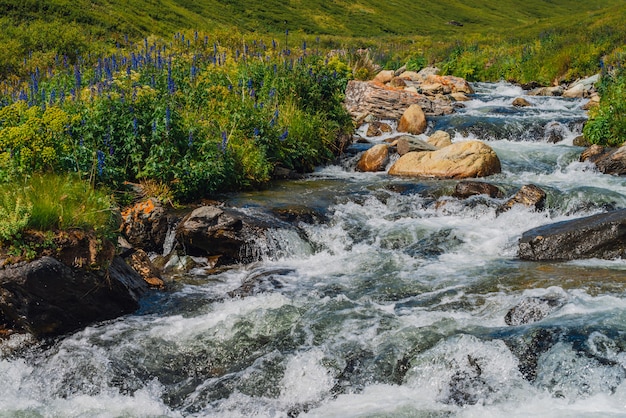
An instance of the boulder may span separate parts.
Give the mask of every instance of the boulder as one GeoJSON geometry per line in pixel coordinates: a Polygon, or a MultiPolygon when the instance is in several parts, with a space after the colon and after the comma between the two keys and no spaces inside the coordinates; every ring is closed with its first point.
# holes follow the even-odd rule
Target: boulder
{"type": "Polygon", "coordinates": [[[533,96],[560,96],[563,94],[564,88],[561,86],[555,86],[553,87],[539,87],[532,89],[529,93],[528,91],[528,95],[533,96]]]}
{"type": "Polygon", "coordinates": [[[481,177],[501,172],[500,160],[493,149],[481,141],[468,141],[453,144],[447,147],[431,152],[410,152],[401,157],[389,170],[389,174],[399,176],[447,178],[458,178],[481,177]]]}
{"type": "Polygon", "coordinates": [[[389,157],[388,144],[377,144],[372,147],[363,153],[357,165],[356,170],[363,172],[369,172],[384,171],[386,166],[389,161],[389,157]]]}
{"type": "Polygon", "coordinates": [[[181,220],[176,230],[176,238],[182,245],[188,255],[210,257],[216,260],[216,266],[221,266],[239,263],[247,263],[259,260],[262,255],[260,245],[254,244],[267,239],[267,233],[270,228],[292,227],[275,219],[263,219],[252,217],[237,209],[214,206],[201,206],[190,213],[181,220]]]}
{"type": "Polygon", "coordinates": [[[501,197],[502,193],[499,188],[491,184],[483,182],[475,181],[461,181],[455,186],[455,190],[452,196],[459,199],[465,199],[472,196],[479,195],[487,195],[492,198],[501,197]]]}
{"type": "Polygon", "coordinates": [[[567,133],[567,130],[565,126],[558,122],[554,121],[551,122],[545,127],[544,136],[545,141],[549,143],[557,143],[563,141],[567,133]]]}
{"type": "Polygon", "coordinates": [[[134,249],[125,259],[128,265],[139,274],[149,287],[158,288],[164,288],[164,282],[159,271],[153,264],[146,252],[141,249],[134,249]]]}
{"type": "Polygon", "coordinates": [[[430,76],[439,74],[441,70],[438,68],[433,66],[429,66],[422,69],[417,73],[418,78],[422,80],[424,80],[430,76]]]}
{"type": "Polygon", "coordinates": [[[109,266],[100,270],[71,267],[52,257],[45,256],[29,263],[6,267],[0,271],[0,316],[9,321],[12,327],[33,334],[36,338],[55,336],[74,331],[96,322],[114,318],[138,310],[138,299],[147,291],[147,286],[140,276],[119,257],[113,258],[109,266]]]}
{"type": "Polygon", "coordinates": [[[444,76],[432,74],[427,76],[424,80],[424,84],[439,84],[443,86],[443,89],[449,93],[459,93],[472,94],[475,92],[471,86],[465,79],[458,77],[448,75],[444,76]]]}
{"type": "Polygon", "coordinates": [[[449,101],[434,99],[432,100],[424,95],[404,89],[398,89],[390,87],[374,82],[367,82],[355,80],[350,80],[346,88],[344,103],[348,112],[354,120],[361,120],[368,115],[371,115],[378,119],[390,119],[397,120],[401,117],[403,112],[412,104],[418,104],[427,116],[438,116],[453,113],[454,110],[449,101]]]}
{"type": "Polygon", "coordinates": [[[597,145],[593,145],[581,153],[580,161],[583,162],[588,161],[596,165],[599,171],[605,174],[618,175],[626,175],[626,147],[608,148],[597,145]]]}
{"type": "Polygon", "coordinates": [[[438,148],[448,147],[446,146],[452,145],[450,134],[442,130],[438,130],[433,133],[427,140],[428,143],[438,148]]]}
{"type": "Polygon", "coordinates": [[[569,88],[563,92],[562,97],[569,98],[581,98],[585,97],[586,91],[585,86],[582,84],[575,84],[575,85],[569,88]]]}
{"type": "Polygon", "coordinates": [[[161,252],[164,243],[168,228],[168,221],[165,209],[161,203],[155,198],[151,198],[138,203],[128,208],[122,212],[123,223],[121,231],[129,242],[136,247],[142,248],[147,251],[161,252]]]}
{"type": "Polygon", "coordinates": [[[592,76],[581,80],[578,80],[571,84],[563,93],[563,97],[572,98],[578,98],[589,97],[592,93],[594,91],[595,85],[600,79],[600,74],[596,74],[592,76]]]}
{"type": "Polygon", "coordinates": [[[379,136],[383,134],[384,133],[388,133],[392,132],[392,127],[387,124],[382,122],[376,121],[374,121],[369,124],[366,136],[371,137],[379,136]]]}
{"type": "Polygon", "coordinates": [[[545,261],[550,260],[559,261],[594,258],[609,259],[622,258],[626,257],[626,209],[622,209],[577,219],[546,225],[526,231],[519,241],[518,257],[525,260],[545,261]]]}
{"type": "Polygon", "coordinates": [[[398,124],[397,131],[400,132],[406,132],[411,134],[418,135],[424,132],[427,127],[427,123],[425,115],[423,111],[419,105],[413,103],[409,108],[405,110],[400,119],[398,124]]]}
{"type": "Polygon", "coordinates": [[[434,146],[416,136],[410,135],[402,135],[400,136],[391,138],[390,146],[396,146],[398,154],[402,156],[409,152],[424,151],[433,151],[438,148],[434,146]]]}
{"type": "Polygon", "coordinates": [[[385,84],[389,82],[393,79],[395,75],[395,71],[391,70],[384,70],[380,72],[374,77],[373,81],[383,84],[385,84]]]}
{"type": "Polygon", "coordinates": [[[573,144],[574,146],[583,147],[590,147],[593,145],[589,142],[590,141],[583,136],[584,135],[579,135],[573,139],[573,144]]]}
{"type": "Polygon", "coordinates": [[[507,325],[514,326],[529,324],[539,321],[546,317],[556,310],[563,306],[566,302],[563,297],[550,295],[539,297],[528,297],[519,302],[519,303],[508,311],[505,317],[505,322],[507,325]]]}
{"type": "Polygon", "coordinates": [[[510,209],[515,205],[521,205],[533,208],[537,210],[541,210],[544,208],[546,197],[545,191],[533,184],[525,185],[512,197],[508,200],[498,209],[498,213],[504,212],[510,209]]]}
{"type": "Polygon", "coordinates": [[[528,107],[532,104],[525,99],[521,97],[517,97],[519,98],[514,99],[512,103],[513,106],[518,107],[528,107]]]}
{"type": "Polygon", "coordinates": [[[413,81],[414,82],[418,82],[422,80],[422,78],[417,72],[413,71],[405,71],[400,74],[397,76],[405,80],[413,81]]]}
{"type": "Polygon", "coordinates": [[[458,102],[462,102],[469,101],[470,99],[465,93],[459,92],[454,92],[450,94],[450,96],[451,98],[458,102]]]}

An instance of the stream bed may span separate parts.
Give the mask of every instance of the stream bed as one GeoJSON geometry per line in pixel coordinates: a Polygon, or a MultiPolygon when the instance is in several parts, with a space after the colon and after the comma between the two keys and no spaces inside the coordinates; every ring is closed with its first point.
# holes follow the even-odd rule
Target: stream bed
{"type": "Polygon", "coordinates": [[[497,209],[506,199],[477,196],[461,201],[449,196],[458,181],[393,178],[384,173],[360,173],[342,164],[324,167],[302,180],[278,183],[269,190],[231,195],[226,203],[257,214],[297,205],[316,213],[310,222],[300,222],[298,231],[276,229],[268,240],[253,244],[263,260],[210,275],[200,268],[176,278],[171,291],[149,295],[137,313],[99,324],[45,344],[35,344],[17,335],[0,345],[0,417],[431,417],[626,416],[626,260],[586,260],[544,263],[517,260],[517,243],[523,231],[546,224],[626,207],[626,183],[623,178],[600,174],[589,164],[577,162],[582,149],[572,145],[586,118],[582,100],[525,96],[521,88],[502,83],[475,85],[476,93],[456,114],[429,120],[429,131],[447,130],[455,141],[483,139],[498,153],[503,172],[483,180],[499,187],[508,198],[525,184],[533,183],[548,193],[545,210],[537,211],[519,206],[498,215],[497,209]],[[523,95],[533,106],[515,109],[511,101],[523,95]],[[524,310],[536,313],[534,321],[518,321],[516,314],[524,310]],[[243,296],[227,297],[246,282],[252,290],[243,296]]]}

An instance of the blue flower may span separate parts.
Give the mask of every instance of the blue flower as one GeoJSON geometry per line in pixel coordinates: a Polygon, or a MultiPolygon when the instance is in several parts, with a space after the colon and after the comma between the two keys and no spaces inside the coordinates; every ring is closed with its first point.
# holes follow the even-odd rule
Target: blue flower
{"type": "Polygon", "coordinates": [[[288,135],[288,127],[287,129],[286,127],[284,131],[279,138],[280,141],[283,141],[287,139],[288,135]]]}

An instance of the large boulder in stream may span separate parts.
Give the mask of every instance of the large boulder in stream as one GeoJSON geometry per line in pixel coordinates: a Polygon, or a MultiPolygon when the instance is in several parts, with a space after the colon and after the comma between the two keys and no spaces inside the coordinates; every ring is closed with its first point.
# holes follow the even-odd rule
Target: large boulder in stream
{"type": "Polygon", "coordinates": [[[59,335],[77,330],[95,322],[114,318],[137,310],[139,297],[147,291],[147,285],[136,272],[129,267],[120,257],[114,257],[107,268],[95,269],[70,266],[52,257],[44,256],[34,261],[6,267],[0,271],[0,318],[7,322],[8,327],[16,331],[25,331],[39,338],[59,335]]]}
{"type": "Polygon", "coordinates": [[[622,258],[626,256],[626,209],[622,209],[578,219],[560,222],[535,228],[524,233],[520,239],[518,255],[521,259],[541,261],[546,260],[569,260],[594,258],[609,259],[622,258]]]}
{"type": "Polygon", "coordinates": [[[626,175],[626,146],[615,148],[608,148],[597,145],[593,145],[581,153],[580,161],[583,162],[588,161],[592,163],[597,167],[599,171],[605,174],[618,175],[626,175]]]}
{"type": "Polygon", "coordinates": [[[258,242],[265,239],[270,228],[289,226],[276,219],[271,220],[255,218],[237,209],[213,206],[201,206],[183,218],[176,229],[176,239],[190,256],[207,256],[216,260],[216,266],[257,261],[260,257],[258,242]]]}
{"type": "Polygon", "coordinates": [[[389,146],[386,144],[377,144],[372,147],[363,153],[357,165],[356,170],[363,172],[369,172],[384,171],[389,159],[389,146]]]}
{"type": "Polygon", "coordinates": [[[411,134],[416,135],[422,134],[426,130],[427,126],[426,116],[420,106],[416,104],[413,104],[406,109],[403,113],[399,121],[397,129],[398,132],[406,132],[411,134]]]}
{"type": "Polygon", "coordinates": [[[389,171],[389,175],[415,177],[456,178],[458,179],[487,176],[501,172],[500,160],[493,149],[481,141],[467,141],[453,144],[438,150],[430,152],[409,152],[396,161],[389,171]]]}

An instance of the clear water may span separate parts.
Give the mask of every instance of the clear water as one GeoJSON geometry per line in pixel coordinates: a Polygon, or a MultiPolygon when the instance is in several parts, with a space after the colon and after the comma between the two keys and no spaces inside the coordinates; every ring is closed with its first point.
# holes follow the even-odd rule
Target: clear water
{"type": "Polygon", "coordinates": [[[527,98],[536,105],[519,111],[509,104],[524,92],[508,84],[479,84],[475,99],[456,115],[430,121],[430,129],[447,129],[457,142],[473,138],[483,131],[502,161],[503,172],[487,179],[511,196],[523,184],[534,183],[548,192],[547,208],[539,213],[520,206],[496,216],[499,200],[480,196],[461,201],[448,197],[456,182],[395,179],[383,173],[356,173],[339,165],[323,168],[306,180],[279,184],[269,191],[232,196],[229,202],[257,214],[295,203],[312,208],[327,218],[324,224],[300,224],[302,232],[275,230],[267,243],[256,243],[264,261],[208,276],[201,268],[176,279],[171,292],[150,295],[136,314],[93,326],[44,346],[17,335],[0,346],[0,417],[294,417],[489,417],[512,416],[601,417],[626,415],[626,261],[583,260],[565,263],[533,263],[516,260],[517,242],[523,231],[544,224],[626,206],[626,182],[621,178],[598,174],[591,166],[577,162],[581,149],[571,145],[585,117],[580,101],[552,98],[527,98]],[[508,325],[505,319],[511,309],[527,300],[557,301],[541,320],[528,324],[508,325]],[[555,144],[546,142],[543,133],[553,120],[566,127],[563,139],[555,144]],[[256,283],[251,296],[227,297],[228,293],[251,281],[256,283]],[[465,129],[480,124],[481,130],[465,129]]]}

